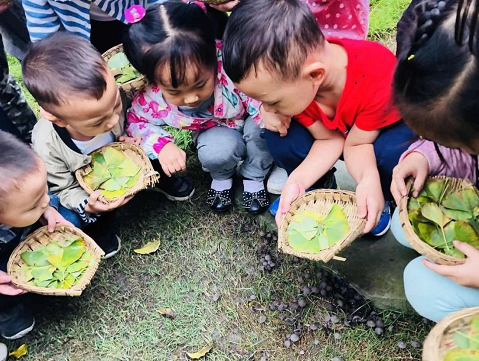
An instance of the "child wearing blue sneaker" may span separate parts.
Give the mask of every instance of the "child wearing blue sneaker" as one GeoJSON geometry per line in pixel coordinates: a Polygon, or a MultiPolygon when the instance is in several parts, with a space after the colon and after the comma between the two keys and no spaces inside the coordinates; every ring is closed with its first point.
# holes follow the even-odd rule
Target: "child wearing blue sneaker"
{"type": "Polygon", "coordinates": [[[262,102],[262,116],[266,128],[265,139],[276,164],[288,172],[289,178],[283,190],[277,216],[277,223],[289,209],[292,202],[309,187],[325,187],[325,175],[342,155],[349,172],[358,185],[356,190],[359,216],[367,219],[365,230],[379,236],[386,232],[390,224],[390,213],[388,201],[392,200],[389,188],[393,169],[413,134],[404,123],[391,101],[391,84],[396,61],[394,55],[381,44],[361,40],[325,39],[307,5],[298,0],[259,0],[239,2],[228,22],[224,37],[224,69],[240,90],[249,96],[262,102]]]}
{"type": "MultiPolygon", "coordinates": [[[[479,89],[478,48],[479,30],[476,25],[479,14],[478,2],[469,8],[470,2],[453,1],[414,1],[400,20],[398,28],[403,30],[398,33],[398,64],[394,79],[394,90],[397,103],[406,123],[423,138],[412,144],[401,157],[401,161],[394,170],[391,191],[397,202],[407,194],[405,179],[411,176],[415,178],[413,197],[418,196],[428,175],[440,175],[468,179],[478,185],[479,124],[477,120],[479,105],[476,95],[479,89]]],[[[404,270],[404,286],[407,299],[414,309],[422,316],[437,322],[449,314],[465,308],[479,306],[479,251],[468,244],[455,241],[454,246],[467,256],[466,263],[457,266],[437,265],[422,257],[418,257],[410,262],[404,270]]],[[[405,246],[411,247],[406,239],[396,210],[393,216],[391,229],[396,239],[405,246]]]]}

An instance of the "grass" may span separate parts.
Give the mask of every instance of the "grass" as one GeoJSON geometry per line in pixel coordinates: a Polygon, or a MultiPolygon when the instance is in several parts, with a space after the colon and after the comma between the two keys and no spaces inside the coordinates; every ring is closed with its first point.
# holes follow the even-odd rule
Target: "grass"
{"type": "MultiPolygon", "coordinates": [[[[272,300],[280,299],[288,302],[298,295],[301,288],[300,278],[316,274],[319,266],[313,262],[303,261],[296,263],[289,257],[273,254],[280,258],[279,267],[270,273],[258,272],[257,246],[262,242],[259,236],[260,227],[250,216],[238,211],[220,216],[211,213],[204,205],[208,183],[196,158],[190,157],[188,163],[188,174],[195,182],[198,191],[191,201],[174,204],[155,193],[142,193],[119,211],[118,232],[123,241],[123,249],[117,256],[103,262],[91,285],[77,298],[58,298],[37,297],[34,301],[37,311],[37,324],[33,332],[21,340],[8,343],[10,350],[26,342],[30,353],[23,360],[89,361],[100,360],[186,360],[185,351],[195,351],[212,342],[214,346],[206,359],[219,361],[234,360],[260,360],[263,352],[267,352],[272,360],[329,360],[336,356],[346,360],[371,361],[420,360],[421,350],[410,347],[404,350],[398,350],[397,341],[422,341],[429,329],[419,318],[388,312],[382,313],[387,327],[393,326],[393,331],[381,337],[362,327],[345,329],[342,325],[335,328],[343,335],[339,341],[324,331],[305,331],[299,344],[289,349],[283,347],[284,335],[293,331],[294,327],[278,318],[277,311],[266,311],[267,307],[272,300]],[[162,242],[159,252],[151,255],[137,255],[132,251],[145,243],[160,238],[162,242]],[[177,315],[174,320],[166,319],[156,311],[163,306],[173,309],[177,315]],[[249,298],[256,295],[255,307],[262,310],[253,313],[249,298]],[[260,314],[268,318],[263,325],[258,322],[260,314]]],[[[396,22],[407,0],[372,0],[371,5],[371,38],[377,38],[391,46],[396,22]]],[[[312,297],[301,322],[321,324],[330,300],[312,297]]],[[[182,147],[188,147],[192,142],[187,132],[178,133],[182,147]]],[[[20,79],[20,69],[17,61],[9,57],[12,74],[20,79]]],[[[27,92],[27,98],[38,113],[38,107],[27,92]]]]}

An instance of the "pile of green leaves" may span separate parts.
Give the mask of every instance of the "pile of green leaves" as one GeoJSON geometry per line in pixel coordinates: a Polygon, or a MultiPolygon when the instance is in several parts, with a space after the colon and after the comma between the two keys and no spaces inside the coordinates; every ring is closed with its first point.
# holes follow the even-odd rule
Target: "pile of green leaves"
{"type": "Polygon", "coordinates": [[[43,287],[61,289],[66,289],[70,288],[80,280],[86,268],[94,264],[95,261],[90,252],[86,247],[84,240],[80,238],[76,239],[70,238],[60,241],[52,241],[46,245],[31,251],[26,251],[21,254],[21,258],[25,263],[19,270],[22,278],[27,282],[39,287],[43,287]]]}
{"type": "Polygon", "coordinates": [[[459,258],[465,258],[463,253],[454,248],[453,241],[456,240],[468,243],[474,247],[479,249],[479,197],[477,191],[473,186],[459,191],[453,191],[451,185],[451,180],[447,178],[429,180],[417,198],[410,197],[408,204],[408,211],[409,219],[414,230],[420,239],[436,249],[448,255],[459,258]]]}
{"type": "Polygon", "coordinates": [[[121,197],[138,182],[141,168],[136,165],[134,161],[127,157],[121,152],[112,147],[106,147],[102,151],[92,155],[91,170],[85,175],[84,180],[93,190],[99,189],[101,194],[110,199],[121,197]]]}
{"type": "Polygon", "coordinates": [[[130,63],[126,56],[123,52],[119,52],[111,57],[108,61],[108,65],[110,69],[111,69],[115,76],[115,80],[117,84],[123,84],[127,82],[137,78],[141,75],[130,63]]]}
{"type": "Polygon", "coordinates": [[[349,230],[349,225],[346,217],[341,207],[336,204],[334,204],[326,217],[318,212],[307,210],[297,213],[292,220],[287,229],[288,237],[288,242],[291,248],[296,251],[301,252],[314,254],[329,248],[344,237],[349,230]]]}
{"type": "Polygon", "coordinates": [[[449,351],[446,355],[443,361],[479,361],[479,316],[474,316],[469,324],[470,328],[469,331],[466,333],[462,331],[455,331],[453,336],[454,346],[455,348],[449,351]]]}

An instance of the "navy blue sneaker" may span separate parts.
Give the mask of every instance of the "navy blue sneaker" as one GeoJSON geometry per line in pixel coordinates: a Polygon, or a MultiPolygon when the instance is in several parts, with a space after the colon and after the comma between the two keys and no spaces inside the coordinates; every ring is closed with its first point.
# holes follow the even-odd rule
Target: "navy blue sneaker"
{"type": "Polygon", "coordinates": [[[390,228],[391,224],[391,210],[390,206],[389,201],[385,201],[385,207],[380,217],[379,221],[377,225],[374,229],[372,229],[370,233],[375,236],[379,237],[384,235],[390,228]]]}
{"type": "MultiPolygon", "coordinates": [[[[317,189],[337,189],[337,183],[334,174],[337,168],[333,168],[327,173],[317,182],[311,187],[305,191],[308,192],[317,189]]],[[[279,206],[280,200],[279,196],[275,201],[271,203],[268,209],[271,215],[276,216],[279,206]]]]}

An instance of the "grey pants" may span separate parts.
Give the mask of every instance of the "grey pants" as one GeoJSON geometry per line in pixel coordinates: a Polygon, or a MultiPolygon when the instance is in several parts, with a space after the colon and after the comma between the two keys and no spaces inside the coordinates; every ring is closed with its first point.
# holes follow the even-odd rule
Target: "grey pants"
{"type": "Polygon", "coordinates": [[[264,140],[260,135],[262,130],[258,126],[251,118],[247,118],[242,131],[240,131],[223,126],[214,127],[200,133],[197,138],[197,143],[198,157],[203,167],[209,170],[213,179],[220,180],[225,180],[231,178],[235,173],[238,164],[242,159],[244,161],[240,168],[240,174],[247,179],[258,181],[263,181],[271,166],[273,160],[267,148],[264,140]]]}

